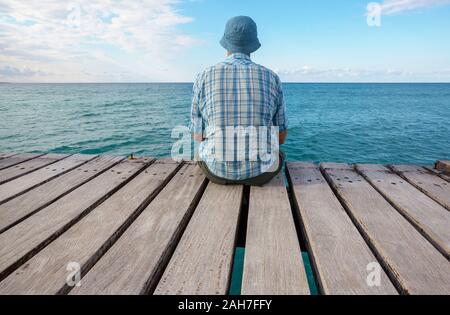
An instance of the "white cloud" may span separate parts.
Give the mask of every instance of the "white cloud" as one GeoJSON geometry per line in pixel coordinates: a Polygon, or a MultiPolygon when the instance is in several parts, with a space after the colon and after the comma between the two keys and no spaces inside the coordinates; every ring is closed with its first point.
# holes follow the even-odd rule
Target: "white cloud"
{"type": "Polygon", "coordinates": [[[45,72],[38,69],[31,69],[26,67],[22,68],[17,68],[9,66],[3,66],[0,70],[0,75],[4,77],[22,77],[43,76],[47,76],[51,74],[45,72]]]}
{"type": "Polygon", "coordinates": [[[58,81],[64,76],[68,81],[89,80],[102,80],[101,75],[108,69],[123,72],[120,66],[127,68],[125,72],[134,73],[141,77],[150,79],[157,74],[154,70],[188,47],[199,43],[197,39],[180,31],[179,26],[194,21],[191,17],[185,16],[177,10],[179,0],[78,0],[70,3],[58,0],[30,0],[24,1],[0,0],[0,66],[20,68],[27,67],[48,69],[59,75],[58,81]],[[88,72],[97,74],[98,78],[87,78],[82,66],[90,68],[88,72]],[[129,57],[121,59],[117,56],[122,54],[129,57]],[[123,60],[133,60],[128,64],[124,64],[123,60]]]}
{"type": "Polygon", "coordinates": [[[374,77],[382,75],[387,76],[396,76],[406,74],[406,72],[402,70],[387,69],[385,70],[375,70],[361,69],[345,68],[325,69],[313,68],[309,66],[305,66],[295,69],[286,70],[284,69],[275,71],[281,76],[289,78],[312,78],[310,77],[319,78],[329,79],[348,78],[365,78],[374,77]]]}
{"type": "Polygon", "coordinates": [[[450,0],[384,0],[381,6],[381,10],[382,14],[387,15],[397,14],[402,12],[409,11],[426,8],[441,5],[450,4],[450,0]]]}
{"type": "Polygon", "coordinates": [[[413,82],[443,81],[447,82],[450,81],[450,73],[449,69],[430,70],[420,71],[410,71],[403,69],[363,69],[346,67],[329,69],[316,68],[306,65],[301,67],[292,69],[276,69],[275,71],[281,78],[284,82],[380,82],[384,81],[389,82],[413,82]]]}

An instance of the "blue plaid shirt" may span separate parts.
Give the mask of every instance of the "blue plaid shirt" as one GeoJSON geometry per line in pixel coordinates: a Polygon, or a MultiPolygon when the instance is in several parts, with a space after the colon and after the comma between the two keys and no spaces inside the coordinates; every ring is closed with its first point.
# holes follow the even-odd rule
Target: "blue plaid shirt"
{"type": "Polygon", "coordinates": [[[242,180],[252,178],[268,171],[273,171],[279,159],[278,142],[278,133],[271,137],[274,128],[281,132],[287,130],[287,120],[282,87],[279,77],[272,71],[251,61],[249,56],[240,53],[236,53],[228,57],[225,61],[207,69],[199,74],[194,84],[191,117],[191,131],[196,134],[203,135],[204,140],[199,147],[199,159],[204,161],[211,172],[219,177],[231,180],[242,180]],[[236,133],[229,133],[230,126],[236,133]]]}

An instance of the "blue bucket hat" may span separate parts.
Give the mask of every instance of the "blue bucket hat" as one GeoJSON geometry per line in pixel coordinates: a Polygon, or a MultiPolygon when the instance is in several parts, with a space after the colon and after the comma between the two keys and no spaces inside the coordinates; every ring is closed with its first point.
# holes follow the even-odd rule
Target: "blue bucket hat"
{"type": "Polygon", "coordinates": [[[250,17],[246,16],[238,16],[232,18],[227,22],[225,32],[223,37],[220,42],[220,43],[224,48],[233,53],[241,53],[250,54],[258,50],[261,46],[260,42],[257,35],[257,25],[250,17]]]}

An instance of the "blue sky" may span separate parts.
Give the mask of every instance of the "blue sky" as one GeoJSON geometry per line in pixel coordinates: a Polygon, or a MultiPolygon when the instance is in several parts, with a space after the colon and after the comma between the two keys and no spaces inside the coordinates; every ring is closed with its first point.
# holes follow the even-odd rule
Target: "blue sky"
{"type": "Polygon", "coordinates": [[[262,48],[252,56],[255,61],[275,70],[284,81],[305,82],[450,82],[450,0],[379,0],[381,17],[379,28],[367,24],[367,6],[370,1],[352,0],[339,1],[333,0],[144,0],[79,0],[68,6],[56,0],[31,0],[24,2],[0,0],[0,81],[31,82],[148,82],[157,81],[180,82],[190,81],[202,69],[223,59],[225,53],[218,43],[228,18],[237,15],[250,15],[258,24],[262,48]]]}

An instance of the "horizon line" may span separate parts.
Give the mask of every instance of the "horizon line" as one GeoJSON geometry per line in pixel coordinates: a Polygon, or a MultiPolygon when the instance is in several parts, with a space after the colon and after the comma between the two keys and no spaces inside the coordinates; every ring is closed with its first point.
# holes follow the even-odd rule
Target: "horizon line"
{"type": "MultiPolygon", "coordinates": [[[[313,81],[309,82],[301,81],[300,82],[294,81],[283,81],[282,84],[450,84],[450,81],[422,81],[424,82],[416,81],[384,81],[386,82],[380,81],[354,82],[350,81],[344,82],[328,81],[330,82],[324,81],[317,82],[313,81]]],[[[159,82],[155,81],[153,82],[149,81],[137,82],[130,81],[118,82],[59,82],[14,82],[0,81],[0,84],[193,84],[193,81],[169,81],[159,82]]]]}

